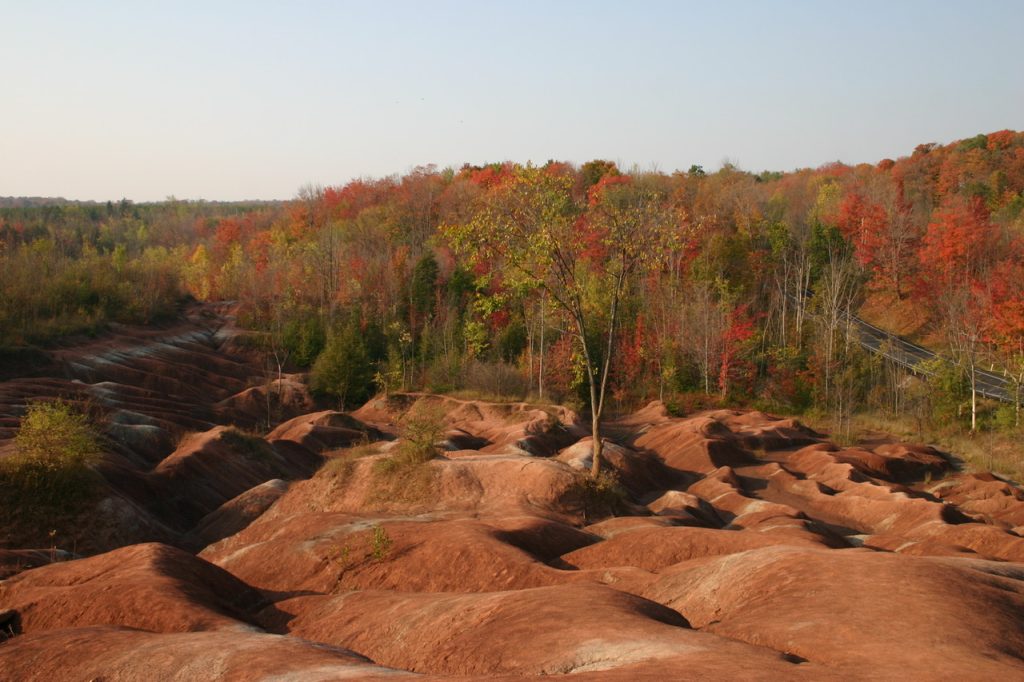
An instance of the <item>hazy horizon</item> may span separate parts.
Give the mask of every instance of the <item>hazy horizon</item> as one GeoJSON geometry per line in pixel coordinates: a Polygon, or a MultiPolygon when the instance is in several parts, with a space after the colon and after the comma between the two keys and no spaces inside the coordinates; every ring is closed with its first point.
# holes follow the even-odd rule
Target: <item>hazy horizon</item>
{"type": "Polygon", "coordinates": [[[1024,3],[999,0],[957,4],[867,2],[843,6],[794,1],[773,3],[650,3],[628,9],[607,2],[520,3],[514,7],[447,2],[363,4],[310,2],[294,5],[181,3],[162,9],[115,3],[4,6],[0,51],[8,100],[0,110],[0,196],[63,197],[70,200],[289,199],[305,184],[340,185],[356,177],[398,175],[418,166],[459,167],[464,163],[614,160],[623,166],[670,171],[699,164],[712,171],[726,160],[753,172],[813,167],[834,161],[853,164],[908,155],[918,143],[951,141],[998,129],[1024,129],[1024,43],[1016,33],[1024,17],[1024,3]]]}

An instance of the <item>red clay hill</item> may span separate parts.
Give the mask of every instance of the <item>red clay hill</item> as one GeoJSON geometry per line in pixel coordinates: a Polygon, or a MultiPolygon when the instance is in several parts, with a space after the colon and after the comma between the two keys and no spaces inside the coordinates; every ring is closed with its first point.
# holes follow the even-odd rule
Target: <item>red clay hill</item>
{"type": "MultiPolygon", "coordinates": [[[[271,384],[258,359],[237,343],[226,310],[201,308],[177,327],[154,331],[125,329],[103,340],[53,353],[53,366],[0,384],[4,437],[12,437],[26,402],[60,396],[86,404],[106,428],[106,453],[95,467],[103,482],[98,496],[42,538],[20,510],[5,509],[0,567],[0,679],[37,680],[470,679],[564,675],[573,680],[765,679],[1024,679],[1024,492],[993,475],[958,473],[943,453],[908,443],[842,449],[795,421],[753,411],[721,410],[675,418],[657,403],[609,423],[607,461],[619,487],[589,480],[590,441],[579,416],[560,406],[484,403],[416,393],[377,398],[353,413],[317,410],[297,375],[271,384]],[[410,462],[402,425],[412,413],[443,419],[439,456],[423,463],[410,462]],[[269,415],[277,426],[262,438],[253,435],[269,415]]],[[[0,456],[14,456],[15,445],[0,442],[0,456]]]]}

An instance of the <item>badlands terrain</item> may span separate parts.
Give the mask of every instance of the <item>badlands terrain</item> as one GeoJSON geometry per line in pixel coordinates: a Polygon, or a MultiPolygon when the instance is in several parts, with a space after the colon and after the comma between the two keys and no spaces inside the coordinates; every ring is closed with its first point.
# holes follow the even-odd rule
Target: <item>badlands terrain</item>
{"type": "Polygon", "coordinates": [[[0,680],[322,680],[406,677],[432,680],[570,675],[573,680],[773,679],[1024,679],[1024,492],[996,476],[958,471],[955,459],[930,447],[879,440],[843,448],[791,419],[745,410],[720,410],[672,418],[659,402],[609,422],[606,459],[620,486],[596,485],[588,479],[591,444],[583,418],[560,406],[491,403],[420,394],[380,396],[350,414],[320,409],[296,374],[269,381],[263,363],[238,340],[227,308],[194,307],[180,324],[160,329],[120,328],[101,339],[53,351],[0,381],[0,457],[9,456],[26,402],[62,397],[84,407],[105,428],[105,454],[96,467],[104,483],[95,503],[41,533],[25,510],[4,506],[0,543],[0,680]],[[443,417],[443,453],[424,464],[396,465],[410,414],[443,417]]]}

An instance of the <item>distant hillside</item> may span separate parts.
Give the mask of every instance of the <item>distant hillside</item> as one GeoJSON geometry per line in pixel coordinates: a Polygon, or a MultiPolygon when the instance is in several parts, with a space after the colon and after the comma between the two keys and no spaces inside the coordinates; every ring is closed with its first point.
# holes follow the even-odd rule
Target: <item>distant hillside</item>
{"type": "MultiPolygon", "coordinates": [[[[26,197],[0,196],[0,208],[29,208],[53,206],[99,206],[109,204],[135,204],[131,200],[125,199],[114,201],[74,200],[57,197],[26,197]]],[[[213,206],[245,206],[250,207],[275,206],[286,202],[274,200],[243,200],[239,201],[177,200],[172,197],[165,201],[157,202],[140,202],[144,205],[178,202],[192,204],[203,204],[213,206]]]]}
{"type": "Polygon", "coordinates": [[[0,208],[25,208],[45,206],[66,205],[95,205],[99,203],[95,201],[87,201],[69,200],[62,197],[0,197],[0,208]]]}

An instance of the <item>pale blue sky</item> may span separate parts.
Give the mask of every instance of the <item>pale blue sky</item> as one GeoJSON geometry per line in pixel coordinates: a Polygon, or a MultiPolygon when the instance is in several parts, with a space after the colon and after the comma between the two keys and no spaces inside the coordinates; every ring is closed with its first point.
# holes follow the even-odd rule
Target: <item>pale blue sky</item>
{"type": "Polygon", "coordinates": [[[1024,1],[921,2],[711,2],[451,2],[37,2],[0,0],[0,195],[43,195],[82,199],[289,198],[305,183],[341,184],[355,177],[403,173],[417,165],[605,158],[667,171],[697,163],[713,170],[727,159],[748,170],[786,170],[838,160],[854,163],[909,154],[920,142],[943,142],[1004,128],[1024,129],[1024,1]]]}

